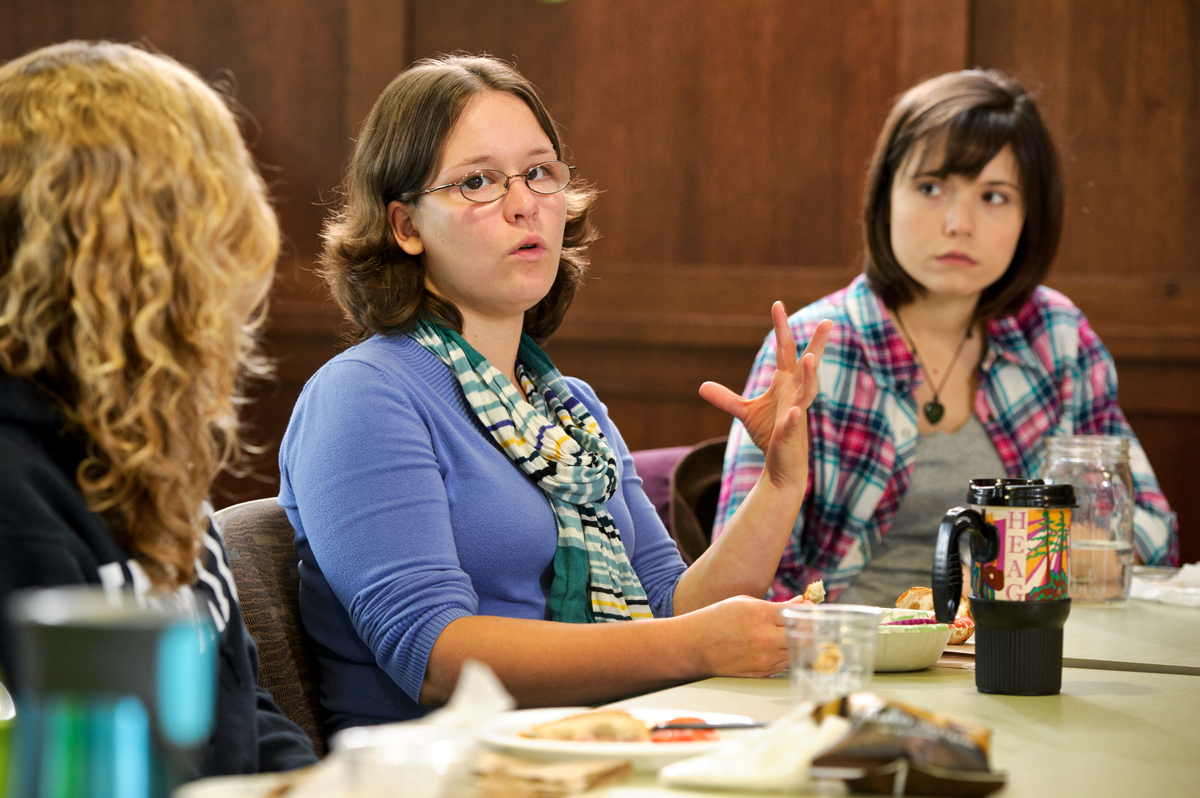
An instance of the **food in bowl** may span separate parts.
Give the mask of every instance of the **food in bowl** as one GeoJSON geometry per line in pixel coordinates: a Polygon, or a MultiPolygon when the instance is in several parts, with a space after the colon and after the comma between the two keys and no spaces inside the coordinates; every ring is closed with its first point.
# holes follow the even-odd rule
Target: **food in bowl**
{"type": "Polygon", "coordinates": [[[951,635],[952,629],[950,625],[937,623],[933,611],[885,608],[878,629],[874,671],[879,672],[897,672],[921,670],[934,664],[940,657],[951,635]]]}
{"type": "MultiPolygon", "coordinates": [[[[923,587],[913,587],[896,599],[896,608],[927,611],[933,614],[934,610],[932,594],[932,589],[923,587]]],[[[959,606],[950,636],[949,643],[953,645],[964,643],[973,635],[974,627],[968,601],[959,601],[959,606]]]]}

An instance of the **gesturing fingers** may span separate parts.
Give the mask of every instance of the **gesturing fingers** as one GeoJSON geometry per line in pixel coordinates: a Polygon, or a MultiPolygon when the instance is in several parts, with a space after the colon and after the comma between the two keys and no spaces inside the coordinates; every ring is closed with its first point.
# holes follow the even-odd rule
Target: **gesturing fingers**
{"type": "Polygon", "coordinates": [[[709,381],[702,384],[699,390],[700,396],[717,408],[729,414],[741,421],[745,421],[748,403],[740,396],[721,384],[709,381]]]}
{"type": "Polygon", "coordinates": [[[793,406],[808,408],[816,396],[818,388],[816,372],[817,366],[823,353],[832,328],[832,321],[824,320],[817,327],[809,341],[801,358],[797,369],[793,376],[794,393],[792,399],[793,406]]]}
{"type": "Polygon", "coordinates": [[[796,367],[796,344],[789,325],[786,311],[782,301],[776,301],[772,306],[772,318],[774,327],[776,343],[776,364],[779,371],[790,372],[796,367]]]}
{"type": "Polygon", "coordinates": [[[804,350],[804,354],[813,354],[816,361],[819,362],[822,356],[829,337],[832,330],[833,322],[827,319],[820,322],[814,332],[804,350]]]}

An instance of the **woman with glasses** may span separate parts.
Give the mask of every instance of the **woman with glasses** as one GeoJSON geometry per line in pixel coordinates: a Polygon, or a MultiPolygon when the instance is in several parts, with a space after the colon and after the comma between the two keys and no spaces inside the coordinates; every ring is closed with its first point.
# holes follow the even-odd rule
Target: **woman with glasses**
{"type": "Polygon", "coordinates": [[[762,600],[803,497],[807,459],[804,417],[826,328],[819,329],[799,361],[778,306],[781,359],[775,390],[783,396],[769,434],[764,474],[720,544],[688,569],[641,488],[625,444],[590,387],[560,374],[537,345],[558,328],[584,275],[595,191],[574,181],[555,126],[532,85],[508,65],[490,58],[448,57],[420,62],[395,79],[377,101],[359,138],[345,178],[343,206],[325,229],[324,273],[360,342],[325,365],[304,388],[281,446],[281,501],[294,525],[301,560],[301,611],[321,662],[322,699],[331,714],[330,729],[416,717],[448,699],[465,659],[485,661],[523,706],[588,704],[711,675],[771,674],[786,666],[786,642],[776,606],[762,600]]]}
{"type": "MultiPolygon", "coordinates": [[[[995,72],[963,71],[931,79],[907,91],[893,107],[877,143],[867,179],[864,217],[865,275],[790,317],[791,331],[800,342],[815,334],[825,318],[836,322],[820,372],[820,390],[808,415],[812,463],[808,493],[771,591],[779,599],[800,593],[809,581],[821,578],[835,600],[888,606],[912,586],[929,586],[937,527],[946,509],[962,504],[970,477],[1040,477],[1048,435],[1111,435],[1129,438],[1136,491],[1135,552],[1144,563],[1173,564],[1177,553],[1176,522],[1119,404],[1113,360],[1080,311],[1065,296],[1041,285],[1056,254],[1063,218],[1062,180],[1055,148],[1032,99],[1016,82],[995,72]]],[[[761,472],[773,375],[777,354],[770,338],[760,351],[742,399],[714,387],[705,388],[715,403],[737,416],[728,446],[715,532],[719,540],[761,472]]]]}

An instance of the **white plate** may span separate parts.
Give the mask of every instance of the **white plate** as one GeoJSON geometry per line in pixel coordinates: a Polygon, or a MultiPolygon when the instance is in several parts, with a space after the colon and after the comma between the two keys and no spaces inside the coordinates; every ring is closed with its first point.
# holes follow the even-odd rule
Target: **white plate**
{"type": "MultiPolygon", "coordinates": [[[[720,741],[618,743],[614,742],[579,742],[536,739],[520,736],[532,726],[591,711],[587,708],[550,708],[512,711],[501,715],[485,725],[481,739],[487,745],[539,761],[618,759],[630,760],[635,770],[656,771],[667,764],[707,752],[719,745],[720,741]]],[[[656,724],[684,717],[698,718],[708,723],[753,723],[753,719],[745,716],[684,710],[618,708],[649,724],[656,724]]],[[[718,731],[718,737],[749,734],[751,730],[718,731]]]]}

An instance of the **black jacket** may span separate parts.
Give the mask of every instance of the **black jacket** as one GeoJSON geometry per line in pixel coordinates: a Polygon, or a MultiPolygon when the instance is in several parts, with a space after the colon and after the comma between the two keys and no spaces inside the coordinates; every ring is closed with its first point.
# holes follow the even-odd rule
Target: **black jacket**
{"type": "MultiPolygon", "coordinates": [[[[104,582],[136,587],[142,582],[139,565],[118,545],[99,516],[89,511],[74,479],[75,470],[85,453],[79,439],[62,433],[64,422],[54,403],[31,384],[0,372],[0,608],[6,606],[10,593],[20,588],[104,582]]],[[[288,770],[317,762],[308,736],[281,713],[268,693],[257,685],[258,657],[255,643],[244,625],[231,578],[223,543],[210,525],[205,578],[190,587],[199,605],[212,613],[221,637],[216,725],[201,776],[288,770]]],[[[11,630],[5,613],[0,610],[0,664],[12,682],[14,667],[11,630]]]]}

